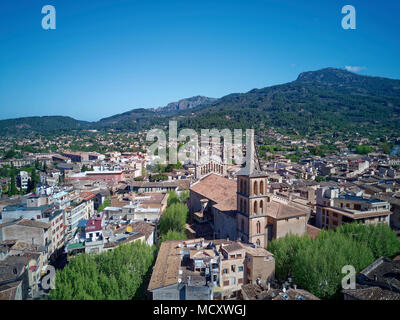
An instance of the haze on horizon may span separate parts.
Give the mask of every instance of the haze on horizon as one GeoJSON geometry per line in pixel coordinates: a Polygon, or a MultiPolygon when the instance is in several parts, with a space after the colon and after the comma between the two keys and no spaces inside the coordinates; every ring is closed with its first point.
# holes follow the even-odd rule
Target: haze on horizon
{"type": "Polygon", "coordinates": [[[358,0],[350,1],[357,11],[357,30],[345,30],[341,28],[341,9],[349,1],[323,1],[311,0],[304,4],[294,0],[217,1],[153,1],[99,0],[94,3],[75,0],[50,2],[56,8],[57,30],[43,30],[41,26],[43,1],[5,0],[0,5],[0,119],[50,115],[65,115],[81,120],[93,121],[136,108],[158,107],[185,98],[197,95],[218,98],[234,92],[242,92],[295,80],[300,73],[329,67],[344,68],[362,74],[400,79],[400,67],[398,59],[400,22],[397,18],[400,8],[399,1],[389,0],[374,3],[358,0]]]}

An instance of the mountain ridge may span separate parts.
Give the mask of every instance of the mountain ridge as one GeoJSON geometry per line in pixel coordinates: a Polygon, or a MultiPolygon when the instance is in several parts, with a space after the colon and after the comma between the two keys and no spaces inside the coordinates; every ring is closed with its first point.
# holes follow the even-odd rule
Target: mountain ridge
{"type": "MultiPolygon", "coordinates": [[[[253,89],[244,93],[232,93],[218,99],[201,96],[196,96],[173,102],[164,107],[146,109],[142,108],[135,109],[93,122],[79,121],[67,116],[68,121],[60,128],[83,129],[89,128],[102,129],[112,128],[118,130],[140,130],[162,125],[167,125],[169,120],[178,120],[180,126],[196,129],[204,128],[245,127],[251,126],[258,128],[269,126],[286,128],[305,133],[331,127],[342,130],[354,130],[358,128],[367,131],[369,125],[374,130],[378,128],[400,130],[392,121],[400,121],[400,80],[356,74],[343,69],[331,68],[325,68],[320,70],[303,72],[299,74],[296,80],[286,83],[258,89],[253,89]],[[391,118],[386,117],[388,113],[392,114],[391,118]]],[[[7,133],[12,128],[19,130],[17,124],[24,127],[23,119],[31,118],[20,118],[0,121],[0,129],[5,128],[7,133]],[[7,128],[6,121],[11,121],[7,128]]],[[[33,124],[28,124],[25,129],[25,133],[33,124]]]]}

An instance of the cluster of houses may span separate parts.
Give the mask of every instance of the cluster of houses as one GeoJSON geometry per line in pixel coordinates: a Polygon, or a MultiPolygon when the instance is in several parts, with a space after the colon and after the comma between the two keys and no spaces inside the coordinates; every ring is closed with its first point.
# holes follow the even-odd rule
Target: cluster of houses
{"type": "MultiPolygon", "coordinates": [[[[253,136],[246,146],[246,166],[227,164],[224,160],[212,157],[182,164],[184,168],[165,173],[167,181],[150,181],[146,167],[155,163],[156,159],[141,153],[122,153],[114,152],[104,155],[93,152],[66,152],[28,156],[20,160],[6,160],[18,169],[39,161],[48,167],[39,174],[40,182],[34,193],[11,198],[4,196],[0,201],[0,299],[35,299],[41,295],[41,279],[49,264],[57,265],[61,257],[69,259],[80,253],[100,253],[130,242],[141,241],[151,245],[158,243],[157,225],[167,206],[168,192],[189,190],[188,207],[191,216],[186,226],[187,240],[162,242],[148,288],[151,299],[206,300],[238,299],[275,300],[314,300],[319,298],[299,288],[288,279],[287,283],[279,284],[275,281],[275,258],[266,248],[269,242],[289,234],[316,236],[324,229],[334,229],[345,223],[386,224],[400,231],[400,177],[398,157],[378,154],[329,156],[324,158],[311,156],[296,163],[279,156],[268,162],[260,161],[253,136]]],[[[369,296],[384,299],[394,299],[400,292],[398,285],[398,262],[382,259],[359,274],[357,289],[344,291],[345,299],[365,299],[369,296]],[[390,282],[390,290],[382,284],[390,282]]],[[[18,188],[26,190],[30,177],[28,172],[20,170],[17,180],[18,188]]]]}

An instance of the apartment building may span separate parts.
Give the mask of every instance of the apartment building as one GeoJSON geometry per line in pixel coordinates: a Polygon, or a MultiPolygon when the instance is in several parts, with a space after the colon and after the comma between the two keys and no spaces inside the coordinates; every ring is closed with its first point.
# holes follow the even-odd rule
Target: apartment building
{"type": "Polygon", "coordinates": [[[24,171],[20,171],[17,176],[17,186],[23,190],[27,190],[28,186],[28,183],[30,178],[28,172],[24,171]]]}
{"type": "Polygon", "coordinates": [[[263,248],[257,248],[253,245],[227,240],[217,240],[209,241],[201,238],[183,241],[167,241],[162,243],[148,288],[154,300],[210,300],[237,299],[240,295],[242,285],[256,281],[266,283],[274,278],[275,262],[273,255],[263,248]]]}
{"type": "Polygon", "coordinates": [[[65,212],[64,217],[64,225],[66,226],[65,230],[66,234],[65,235],[67,241],[73,238],[77,231],[79,222],[82,220],[88,220],[94,213],[94,201],[95,195],[90,192],[81,192],[78,198],[70,202],[69,206],[64,209],[65,212]]]}
{"type": "Polygon", "coordinates": [[[346,194],[340,194],[338,188],[332,187],[318,188],[316,194],[317,199],[316,210],[316,226],[320,228],[329,229],[334,229],[342,224],[356,222],[366,224],[371,224],[376,225],[380,223],[390,224],[391,207],[389,202],[377,199],[363,197],[346,194]]]}

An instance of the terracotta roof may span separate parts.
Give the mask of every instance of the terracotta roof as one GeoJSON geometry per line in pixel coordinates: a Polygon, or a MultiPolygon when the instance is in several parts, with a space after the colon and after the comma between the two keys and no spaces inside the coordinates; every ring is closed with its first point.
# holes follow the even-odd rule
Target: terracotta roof
{"type": "Polygon", "coordinates": [[[249,245],[246,245],[242,243],[239,243],[245,250],[247,254],[250,254],[251,256],[264,257],[269,256],[273,256],[273,254],[265,249],[260,247],[253,247],[249,245]]]}
{"type": "Polygon", "coordinates": [[[41,228],[47,229],[50,228],[51,224],[50,223],[42,222],[36,220],[32,220],[22,219],[21,220],[10,222],[12,223],[6,223],[2,225],[0,225],[0,227],[3,227],[7,225],[17,224],[18,225],[30,227],[41,228]]]}
{"type": "Polygon", "coordinates": [[[180,251],[177,245],[178,245],[179,241],[164,241],[161,245],[154,268],[152,274],[148,289],[150,291],[163,287],[171,285],[178,283],[178,270],[181,262],[180,251]]]}
{"type": "Polygon", "coordinates": [[[146,222],[142,221],[138,221],[131,224],[133,232],[137,232],[141,233],[145,235],[146,239],[154,232],[154,226],[146,222]]]}
{"type": "Polygon", "coordinates": [[[217,209],[221,211],[233,211],[237,210],[237,182],[233,180],[225,178],[215,174],[210,174],[199,182],[190,188],[191,191],[195,192],[212,201],[216,203],[214,206],[217,209]]]}
{"type": "Polygon", "coordinates": [[[233,243],[226,246],[223,246],[222,249],[229,253],[244,249],[244,247],[239,244],[240,243],[234,242],[233,243]]]}
{"type": "Polygon", "coordinates": [[[307,211],[303,209],[298,208],[291,205],[285,204],[280,203],[275,201],[271,201],[266,204],[266,211],[268,215],[276,219],[285,219],[293,217],[303,216],[307,214],[307,211]]]}

